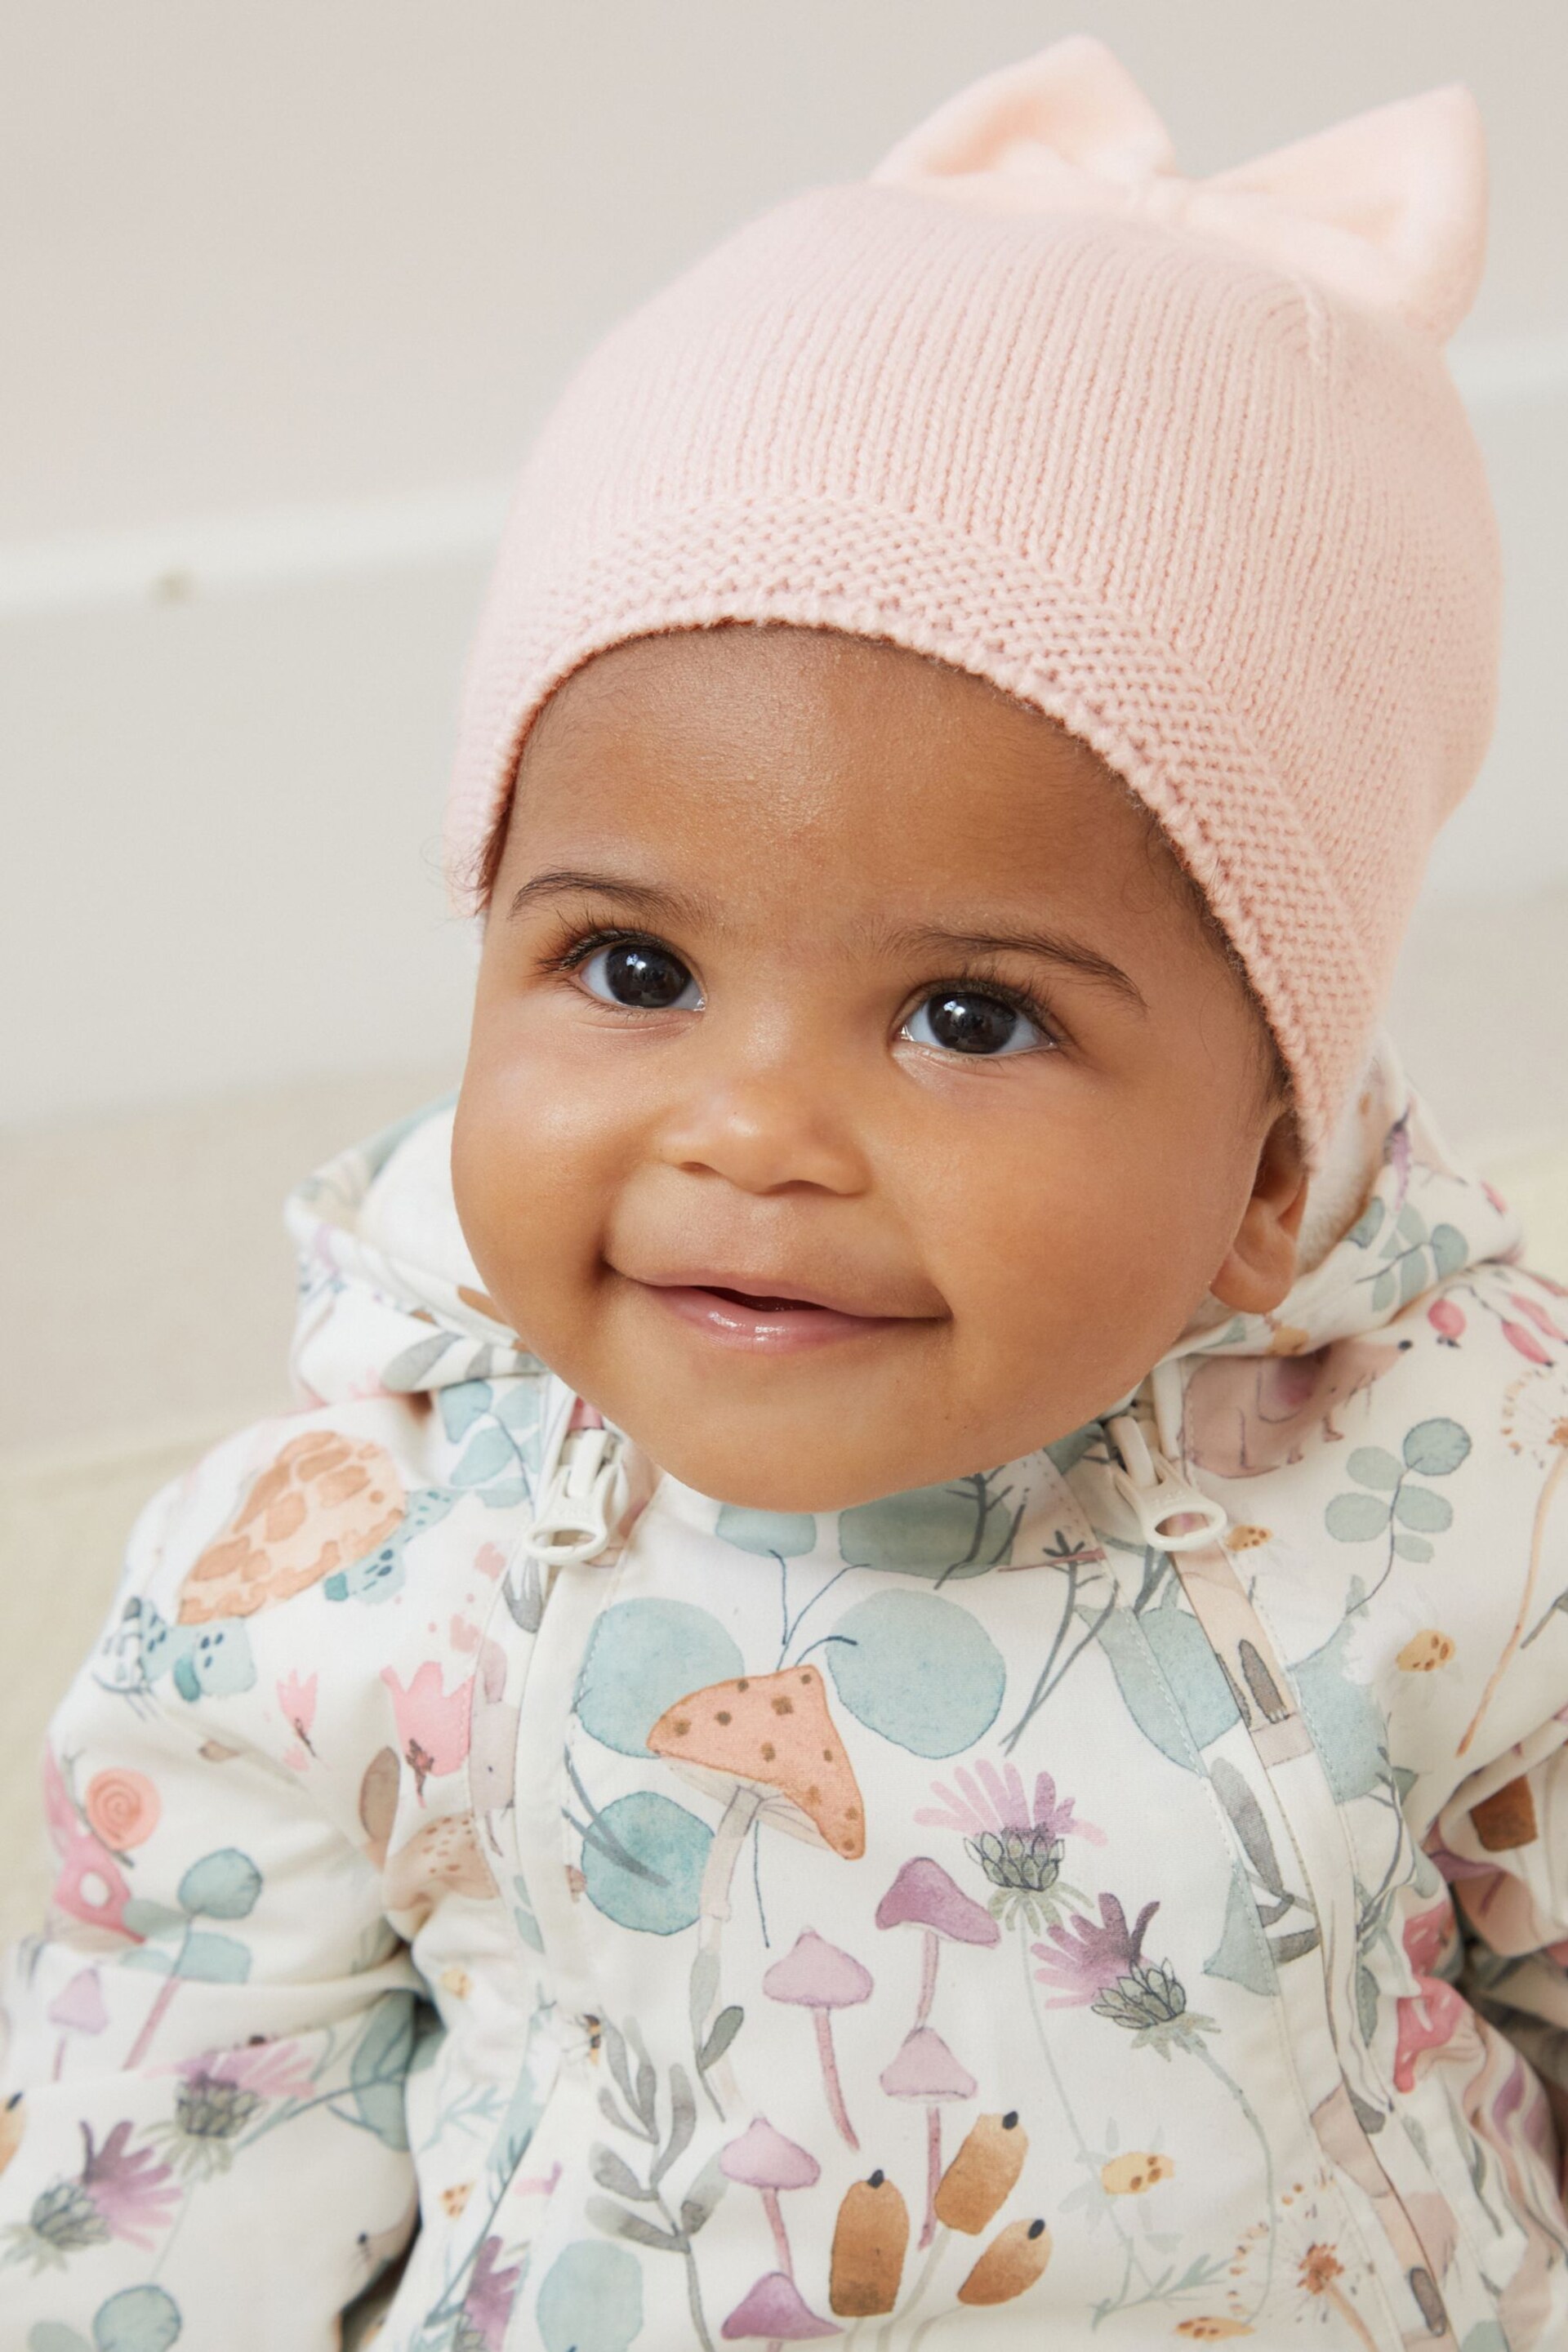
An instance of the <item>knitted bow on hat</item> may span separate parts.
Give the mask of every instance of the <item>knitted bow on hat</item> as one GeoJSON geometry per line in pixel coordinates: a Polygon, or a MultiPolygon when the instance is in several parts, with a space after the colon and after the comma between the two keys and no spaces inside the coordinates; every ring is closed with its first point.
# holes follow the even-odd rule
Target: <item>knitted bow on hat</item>
{"type": "Polygon", "coordinates": [[[1124,211],[1237,242],[1351,299],[1398,307],[1444,341],[1473,303],[1485,254],[1486,163],[1479,113],[1468,91],[1458,84],[1377,109],[1203,182],[1179,176],[1170,136],[1157,113],[1111,52],[1095,38],[1079,35],[973,82],[897,144],[870,176],[874,182],[920,188],[995,212],[1124,211]]]}

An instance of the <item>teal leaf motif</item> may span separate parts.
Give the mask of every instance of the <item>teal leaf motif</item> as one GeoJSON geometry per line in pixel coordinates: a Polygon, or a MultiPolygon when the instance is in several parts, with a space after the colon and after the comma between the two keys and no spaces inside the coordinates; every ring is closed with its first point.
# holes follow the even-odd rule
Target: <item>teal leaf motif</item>
{"type": "Polygon", "coordinates": [[[644,2325],[641,2273],[637,2259],[619,2245],[585,2241],[568,2244],[555,2260],[540,2287],[534,2318],[544,2352],[626,2352],[644,2325]]]}
{"type": "Polygon", "coordinates": [[[816,1546],[816,1520],[812,1515],[768,1512],[725,1505],[720,1509],[715,1530],[721,1538],[746,1551],[762,1557],[775,1556],[789,1559],[809,1554],[816,1546]]]}
{"type": "Polygon", "coordinates": [[[490,1410],[493,1391],[488,1381],[469,1380],[443,1389],[439,1392],[439,1405],[447,1435],[454,1444],[490,1410]]]}
{"type": "Polygon", "coordinates": [[[1445,1496],[1429,1488],[1408,1483],[1402,1488],[1394,1502],[1394,1514],[1403,1526],[1424,1534],[1442,1533],[1453,1523],[1453,1507],[1445,1496]]]}
{"type": "Polygon", "coordinates": [[[237,1848],[218,1849],[192,1864],[179,1883],[175,1897],[185,1914],[233,1920],[245,1917],[252,1911],[262,1889],[262,1874],[253,1861],[237,1848]]]}
{"type": "Polygon", "coordinates": [[[1355,1449],[1351,1454],[1346,1465],[1350,1477],[1363,1486],[1392,1492],[1398,1485],[1404,1474],[1401,1462],[1382,1447],[1368,1446],[1355,1449]]]}
{"type": "Polygon", "coordinates": [[[1399,1265],[1399,1302],[1401,1306],[1409,1305],[1428,1286],[1428,1273],[1424,1255],[1418,1250],[1401,1259],[1399,1265]]]}
{"type": "Polygon", "coordinates": [[[843,1703],[862,1725],[910,1753],[929,1759],[944,1759],[973,1745],[990,1727],[1000,1708],[1005,1686],[1005,1662],[984,1627],[963,1608],[935,1594],[897,1590],[876,1593],[849,1610],[837,1624],[826,1651],[827,1667],[843,1703]]]}
{"type": "Polygon", "coordinates": [[[169,2352],[182,2333],[183,2317],[173,2297],[158,2284],[145,2284],[122,2289],[100,2305],[92,2321],[94,2352],[169,2352]]]}
{"type": "Polygon", "coordinates": [[[979,1476],[900,1492],[841,1512],[838,1533],[840,1555],[852,1565],[951,1580],[979,1575],[1009,1556],[1014,1530],[1014,1517],[992,1492],[987,1478],[979,1476]]]}
{"type": "Polygon", "coordinates": [[[240,1983],[248,1980],[252,1957],[246,1947],[234,1938],[216,1933],[198,1931],[191,1933],[184,1940],[176,1959],[174,1973],[183,1979],[208,1982],[240,1983]]]}
{"type": "Polygon", "coordinates": [[[1272,1956],[1259,1923],[1253,1896],[1240,1873],[1235,1873],[1229,1885],[1223,1930],[1219,1945],[1204,1965],[1204,1973],[1237,1983],[1259,1997],[1269,1998],[1276,1990],[1276,1974],[1272,1956]]]}
{"type": "Polygon", "coordinates": [[[1385,1202],[1380,1198],[1373,1198],[1368,1204],[1347,1237],[1351,1244],[1363,1249],[1368,1248],[1376,1238],[1383,1226],[1386,1213],[1385,1202]]]}
{"type": "Polygon", "coordinates": [[[458,1487],[467,1489],[483,1486],[509,1469],[515,1469],[516,1456],[512,1444],[506,1432],[498,1426],[492,1425],[479,1429],[451,1472],[451,1483],[458,1487]]]}
{"type": "Polygon", "coordinates": [[[1383,1535],[1389,1526],[1390,1505],[1375,1495],[1365,1492],[1346,1492],[1333,1497],[1326,1507],[1325,1521],[1329,1532],[1338,1540],[1348,1542],[1367,1541],[1383,1535]]]}
{"type": "Polygon", "coordinates": [[[1346,1617],[1328,1642],[1291,1669],[1303,1717],[1311,1733],[1335,1798],[1342,1804],[1371,1793],[1386,1777],[1386,1726],[1371,1689],[1350,1675],[1344,1657],[1364,1591],[1359,1577],[1352,1583],[1346,1617]]]}
{"type": "Polygon", "coordinates": [[[1432,1230],[1429,1240],[1438,1277],[1445,1279],[1456,1273],[1466,1264],[1468,1256],[1468,1244],[1464,1234],[1455,1225],[1442,1222],[1432,1230]]]}
{"type": "Polygon", "coordinates": [[[1131,1610],[1116,1609],[1099,1624],[1098,1640],[1111,1666],[1123,1702],[1139,1730],[1168,1759],[1187,1770],[1201,1769],[1201,1751],[1239,1720],[1237,1699],[1211,1645],[1196,1620],[1177,1606],[1163,1604],[1137,1617],[1131,1610]]]}
{"type": "Polygon", "coordinates": [[[1399,1286],[1397,1273],[1391,1267],[1386,1267],[1377,1276],[1372,1286],[1371,1304],[1374,1312],[1381,1313],[1394,1304],[1398,1295],[1399,1286]]]}
{"type": "Polygon", "coordinates": [[[497,1418],[515,1434],[531,1433],[537,1428],[541,1415],[542,1402],[539,1381],[530,1377],[521,1377],[502,1384],[502,1391],[495,1409],[497,1418]]]}
{"type": "Polygon", "coordinates": [[[1435,1417],[1414,1425],[1404,1439],[1404,1460],[1410,1470],[1426,1476],[1448,1475],[1459,1468],[1471,1452],[1471,1439],[1461,1424],[1447,1417],[1435,1417]]]}
{"type": "Polygon", "coordinates": [[[350,2065],[349,2087],[359,2121],[389,2148],[400,2152],[408,2147],[405,2102],[405,2084],[415,2052],[416,2032],[416,2000],[413,1994],[389,1994],[373,2013],[355,2047],[350,2065]]]}
{"type": "Polygon", "coordinates": [[[580,1672],[574,1703],[578,1719],[594,1738],[625,1756],[647,1756],[647,1734],[674,1702],[714,1683],[733,1679],[746,1672],[742,1654],[723,1624],[709,1612],[689,1602],[663,1599],[638,1599],[613,1604],[597,1616],[580,1672]]]}
{"type": "Polygon", "coordinates": [[[598,1814],[584,1839],[581,1862],[588,1898],[604,1916],[632,1930],[663,1936],[678,1933],[694,1924],[700,1915],[702,1875],[713,1832],[691,1812],[656,1791],[637,1790],[616,1800],[598,1814]]]}
{"type": "Polygon", "coordinates": [[[1419,1563],[1430,1562],[1435,1555],[1433,1546],[1422,1538],[1401,1533],[1394,1537],[1394,1550],[1398,1557],[1419,1563]]]}
{"type": "Polygon", "coordinates": [[[180,1934],[185,1926],[187,1917],[185,1913],[144,1897],[133,1896],[124,1904],[121,1916],[125,1927],[132,1934],[145,1938],[167,1937],[180,1934]]]}

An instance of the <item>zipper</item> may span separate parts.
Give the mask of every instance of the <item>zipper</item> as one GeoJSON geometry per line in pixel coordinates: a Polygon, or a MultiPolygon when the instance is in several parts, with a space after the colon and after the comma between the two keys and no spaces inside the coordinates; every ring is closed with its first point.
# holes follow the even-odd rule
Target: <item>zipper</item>
{"type": "Polygon", "coordinates": [[[588,1563],[604,1550],[631,1496],[625,1464],[626,1437],[568,1390],[550,1430],[540,1473],[538,1507],[520,1535],[521,1548],[550,1569],[588,1563]]]}

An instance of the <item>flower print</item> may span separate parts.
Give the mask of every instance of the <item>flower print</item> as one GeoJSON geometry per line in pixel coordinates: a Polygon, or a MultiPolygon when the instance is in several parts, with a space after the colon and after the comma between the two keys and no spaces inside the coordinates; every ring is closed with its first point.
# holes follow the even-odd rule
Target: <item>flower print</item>
{"type": "Polygon", "coordinates": [[[452,1692],[443,1691],[440,1664],[428,1659],[421,1664],[406,1688],[391,1667],[383,1668],[382,1678],[392,1692],[400,1750],[414,1771],[417,1799],[423,1803],[426,1780],[457,1770],[467,1756],[469,1745],[473,1677],[469,1676],[452,1692]]]}
{"type": "Polygon", "coordinates": [[[162,1805],[155,1787],[142,1773],[126,1769],[105,1769],[94,1775],[86,1790],[82,1808],[89,1828],[110,1849],[120,1854],[144,1842],[157,1826],[162,1805]]]}
{"type": "Polygon", "coordinates": [[[314,1673],[303,1680],[295,1669],[288,1676],[278,1680],[276,1686],[277,1698],[284,1717],[303,1747],[310,1755],[316,1754],[309,1736],[315,1717],[319,1677],[314,1673]]]}
{"type": "Polygon", "coordinates": [[[313,2078],[297,2043],[259,2039],[238,2048],[207,2052],[178,2063],[173,2070],[180,2078],[172,2121],[153,2127],[150,2137],[161,2143],[177,2172],[211,2177],[228,2168],[240,2133],[269,2102],[307,2096],[313,2078]]]}
{"type": "Polygon", "coordinates": [[[1447,2046],[1462,2029],[1471,2014],[1466,2002],[1451,1984],[1436,1973],[1446,1953],[1456,1944],[1457,1931],[1451,1901],[1446,1899],[1405,1921],[1401,1939],[1417,1987],[1415,1994],[1397,1999],[1398,2034],[1394,2075],[1395,2088],[1403,2095],[1413,2090],[1420,2055],[1447,2046]]]}
{"type": "Polygon", "coordinates": [[[1033,1929],[1057,1922],[1063,1896],[1083,1900],[1060,1879],[1065,1838],[1077,1835],[1091,1844],[1104,1845],[1105,1833],[1095,1825],[1077,1819],[1074,1800],[1059,1796],[1052,1776],[1044,1770],[1037,1774],[1031,1797],[1016,1765],[979,1760],[973,1771],[962,1766],[953,1773],[955,1787],[933,1782],[932,1792],[942,1803],[916,1811],[920,1823],[964,1833],[966,1850],[997,1892],[992,1896],[991,1910],[1009,1926],[1020,1912],[1033,1929]]]}
{"type": "Polygon", "coordinates": [[[150,2148],[129,2151],[132,2124],[128,2119],[114,2126],[100,2148],[96,2147],[91,2128],[85,2121],[80,2124],[86,2155],[79,2175],[56,2180],[34,2200],[26,2225],[13,2225],[8,2261],[29,2260],[35,2270],[63,2265],[69,2254],[118,2239],[145,2252],[153,2249],[157,2233],[172,2221],[181,2200],[169,2165],[158,2163],[150,2148]]]}
{"type": "Polygon", "coordinates": [[[1034,1945],[1034,1956],[1043,1964],[1035,1971],[1040,1983],[1058,1989],[1046,2007],[1098,2006],[1099,2000],[1139,1967],[1143,1937],[1159,1903],[1146,1904],[1130,1930],[1122,1905],[1113,1895],[1100,1895],[1100,1922],[1098,1926],[1082,1915],[1075,1915],[1064,1925],[1054,1925],[1048,1931],[1048,1942],[1034,1945]]]}
{"type": "Polygon", "coordinates": [[[501,2252],[501,2238],[492,2234],[484,2240],[478,2253],[452,2343],[452,2352],[501,2352],[521,2273],[521,2265],[501,2271],[497,2267],[501,2252]]]}
{"type": "Polygon", "coordinates": [[[932,1793],[942,1800],[942,1807],[920,1809],[914,1818],[922,1824],[958,1831],[974,1838],[1015,1832],[1058,1843],[1069,1835],[1082,1836],[1089,1843],[1104,1846],[1106,1834],[1095,1825],[1077,1819],[1074,1800],[1059,1796],[1052,1775],[1043,1770],[1037,1775],[1031,1801],[1017,1766],[1010,1761],[1001,1768],[981,1759],[973,1772],[962,1766],[954,1772],[957,1792],[942,1783],[933,1783],[932,1793]]]}

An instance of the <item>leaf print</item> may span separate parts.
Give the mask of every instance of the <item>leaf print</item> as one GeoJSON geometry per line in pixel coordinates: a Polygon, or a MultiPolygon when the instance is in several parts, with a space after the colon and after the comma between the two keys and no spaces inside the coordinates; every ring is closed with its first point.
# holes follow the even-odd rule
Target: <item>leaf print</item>
{"type": "Polygon", "coordinates": [[[1429,1488],[1406,1483],[1401,1488],[1394,1503],[1394,1514],[1405,1528],[1428,1534],[1444,1532],[1452,1525],[1454,1508],[1447,1497],[1429,1488]]]}
{"type": "Polygon", "coordinates": [[[534,2314],[544,2352],[627,2352],[643,2326],[641,2271],[635,2258],[618,2246],[585,2241],[568,2245],[554,2262],[540,2287],[534,2314]]]}
{"type": "Polygon", "coordinates": [[[349,2076],[350,2096],[359,2122],[391,2149],[402,2151],[407,2148],[405,2086],[415,2048],[418,2027],[416,1997],[410,1993],[386,1995],[370,2013],[351,2060],[349,2076]]]}
{"type": "Polygon", "coordinates": [[[815,1549],[816,1535],[816,1518],[809,1515],[757,1511],[726,1504],[720,1509],[715,1531],[725,1540],[757,1556],[787,1559],[805,1556],[815,1549]]]}
{"type": "Polygon", "coordinates": [[[714,1833],[692,1813],[658,1792],[640,1790],[616,1800],[595,1816],[584,1832],[582,1864],[586,1896],[605,1916],[633,1930],[664,1936],[678,1933],[695,1924],[700,1915],[702,1877],[714,1833]]]}
{"type": "Polygon", "coordinates": [[[839,1548],[847,1563],[930,1578],[938,1583],[981,1574],[1009,1557],[1023,1507],[1009,1510],[1011,1488],[993,1492],[993,1473],[900,1493],[844,1510],[839,1516],[839,1548]]]}
{"type": "Polygon", "coordinates": [[[490,1408],[493,1393],[489,1381],[470,1380],[441,1389],[437,1400],[447,1439],[455,1443],[460,1440],[490,1408]]]}
{"type": "Polygon", "coordinates": [[[1099,1622],[1096,1635],[1111,1666],[1123,1704],[1144,1738],[1172,1762],[1192,1771],[1201,1770],[1201,1752],[1241,1719],[1236,1693],[1199,1622],[1179,1604],[1179,1594],[1173,1581],[1164,1601],[1141,1614],[1118,1606],[1099,1622]]]}
{"type": "Polygon", "coordinates": [[[1398,1486],[1404,1475],[1401,1462],[1384,1448],[1373,1446],[1357,1447],[1350,1455],[1346,1465],[1351,1477],[1363,1486],[1391,1491],[1398,1486]]]}
{"type": "Polygon", "coordinates": [[[1471,1441],[1467,1431],[1458,1423],[1447,1417],[1435,1417],[1414,1425],[1405,1436],[1403,1448],[1404,1459],[1408,1469],[1426,1476],[1445,1476],[1460,1468],[1471,1451],[1471,1441]]]}
{"type": "MultiPolygon", "coordinates": [[[[168,2352],[181,2336],[183,2322],[177,2305],[163,2288],[153,2283],[122,2289],[100,2305],[92,2320],[93,2352],[168,2352]]],[[[35,2352],[47,2352],[39,2331],[35,2331],[35,2352]]]]}
{"type": "Polygon", "coordinates": [[[1310,1730],[1334,1795],[1342,1805],[1366,1795],[1384,1782],[1388,1772],[1386,1725],[1373,1692],[1351,1675],[1345,1658],[1356,1618],[1365,1598],[1358,1580],[1352,1583],[1344,1620],[1327,1643],[1290,1669],[1302,1716],[1310,1730]]]}
{"type": "Polygon", "coordinates": [[[190,1866],[179,1883],[176,1899],[186,1914],[234,1920],[248,1916],[259,1896],[263,1882],[260,1872],[249,1856],[235,1847],[215,1851],[190,1866]]]}
{"type": "Polygon", "coordinates": [[[1325,1510],[1325,1521],[1329,1533],[1340,1541],[1355,1542],[1373,1539],[1386,1532],[1391,1516],[1389,1504],[1374,1494],[1345,1492],[1332,1498],[1325,1510]]]}
{"type": "Polygon", "coordinates": [[[647,1736],[656,1723],[681,1696],[743,1674],[745,1661],[731,1635],[712,1613],[689,1602],[668,1599],[637,1599],[612,1604],[596,1616],[579,1675],[574,1706],[579,1722],[603,1744],[624,1755],[648,1756],[647,1736]]]}
{"type": "Polygon", "coordinates": [[[1000,1654],[981,1623],[961,1607],[934,1594],[894,1591],[873,1595],[850,1609],[836,1626],[827,1651],[827,1665],[838,1695],[852,1715],[868,1728],[911,1753],[934,1759],[950,1757],[979,1741],[1001,1710],[1006,1671],[1000,1654]]]}

